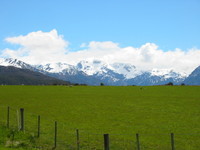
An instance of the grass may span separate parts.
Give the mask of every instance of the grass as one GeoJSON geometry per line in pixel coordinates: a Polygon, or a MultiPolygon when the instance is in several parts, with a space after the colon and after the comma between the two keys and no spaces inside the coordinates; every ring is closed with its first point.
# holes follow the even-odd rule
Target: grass
{"type": "Polygon", "coordinates": [[[157,149],[164,150],[170,149],[170,134],[172,131],[175,135],[175,145],[177,150],[196,150],[200,149],[199,143],[200,139],[200,87],[196,86],[160,86],[138,87],[139,86],[119,87],[106,86],[98,87],[93,86],[83,87],[79,86],[75,87],[61,86],[0,86],[0,120],[6,125],[6,116],[7,106],[11,106],[11,117],[10,124],[14,127],[18,126],[17,117],[19,108],[25,108],[25,125],[26,131],[35,136],[37,135],[37,115],[41,115],[41,136],[37,142],[45,148],[53,147],[54,143],[54,121],[58,121],[58,145],[59,149],[76,149],[76,134],[75,129],[79,129],[80,135],[80,144],[82,149],[103,149],[103,133],[110,133],[111,149],[133,149],[136,147],[135,134],[139,132],[140,136],[141,149],[153,150],[157,149]]]}
{"type": "Polygon", "coordinates": [[[12,148],[13,149],[21,150],[24,149],[36,149],[32,147],[36,147],[36,145],[34,143],[34,138],[35,140],[37,139],[32,136],[26,133],[21,132],[16,130],[10,129],[9,130],[6,126],[2,125],[0,127],[0,135],[1,133],[0,140],[0,149],[3,150],[7,150],[12,148]]]}

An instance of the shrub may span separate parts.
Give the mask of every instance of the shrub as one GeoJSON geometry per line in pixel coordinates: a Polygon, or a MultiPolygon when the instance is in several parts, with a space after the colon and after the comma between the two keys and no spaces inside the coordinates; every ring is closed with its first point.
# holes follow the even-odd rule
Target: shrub
{"type": "Polygon", "coordinates": [[[173,83],[171,82],[170,82],[165,85],[173,86],[173,83]]]}
{"type": "Polygon", "coordinates": [[[104,86],[104,83],[100,83],[100,86],[104,86]]]}

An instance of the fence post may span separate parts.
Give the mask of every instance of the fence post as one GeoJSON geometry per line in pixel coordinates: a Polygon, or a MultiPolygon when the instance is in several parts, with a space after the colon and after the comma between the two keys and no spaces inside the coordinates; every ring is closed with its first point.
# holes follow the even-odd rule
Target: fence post
{"type": "Polygon", "coordinates": [[[57,121],[55,121],[55,130],[54,143],[54,150],[57,146],[57,121]]]}
{"type": "Polygon", "coordinates": [[[40,136],[40,115],[38,115],[38,139],[40,136]]]}
{"type": "Polygon", "coordinates": [[[24,131],[24,108],[20,108],[20,131],[24,131]]]}
{"type": "Polygon", "coordinates": [[[81,149],[80,148],[80,144],[79,131],[80,130],[76,129],[76,133],[77,141],[77,150],[81,149]]]}
{"type": "Polygon", "coordinates": [[[10,126],[10,107],[8,105],[7,112],[7,128],[11,127],[10,126]]]}
{"type": "Polygon", "coordinates": [[[109,150],[109,134],[104,134],[104,150],[109,150]]]}
{"type": "Polygon", "coordinates": [[[136,137],[137,150],[140,150],[140,143],[139,138],[139,134],[137,132],[136,137]]]}
{"type": "Polygon", "coordinates": [[[174,133],[171,133],[171,146],[172,150],[175,150],[174,137],[174,133]]]}

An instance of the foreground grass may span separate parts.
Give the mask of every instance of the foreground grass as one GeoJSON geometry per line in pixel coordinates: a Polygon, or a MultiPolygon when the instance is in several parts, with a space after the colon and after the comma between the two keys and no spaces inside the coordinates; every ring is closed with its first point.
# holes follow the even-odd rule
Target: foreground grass
{"type": "Polygon", "coordinates": [[[0,150],[17,149],[17,150],[30,149],[34,149],[36,150],[36,143],[37,138],[33,137],[33,136],[26,133],[22,132],[19,131],[14,129],[10,129],[1,124],[0,127],[0,150]],[[34,146],[35,148],[33,148],[34,146]]]}
{"type": "Polygon", "coordinates": [[[76,134],[75,129],[80,129],[80,142],[82,149],[103,149],[103,133],[109,133],[111,140],[111,148],[116,149],[135,149],[135,132],[140,134],[141,149],[148,149],[152,150],[159,149],[164,150],[170,149],[170,133],[173,132],[175,136],[176,149],[185,150],[195,150],[200,149],[199,143],[200,139],[200,87],[184,86],[163,86],[141,87],[78,87],[56,86],[0,86],[0,103],[1,107],[0,120],[6,124],[6,106],[13,108],[11,111],[11,119],[10,124],[13,126],[18,126],[17,119],[17,110],[20,108],[25,108],[25,125],[26,131],[36,135],[37,133],[37,115],[41,115],[41,137],[39,143],[45,142],[45,147],[53,147],[54,133],[54,121],[58,121],[58,146],[62,149],[64,147],[68,149],[76,149],[76,134]]]}

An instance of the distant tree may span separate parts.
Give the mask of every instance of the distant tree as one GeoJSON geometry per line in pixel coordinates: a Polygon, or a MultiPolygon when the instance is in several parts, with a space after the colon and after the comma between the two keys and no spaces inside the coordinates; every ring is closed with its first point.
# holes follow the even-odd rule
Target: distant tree
{"type": "Polygon", "coordinates": [[[185,86],[185,83],[181,83],[181,86],[185,86]]]}
{"type": "Polygon", "coordinates": [[[165,85],[173,86],[173,82],[170,82],[165,85]]]}
{"type": "Polygon", "coordinates": [[[100,83],[100,86],[104,86],[104,83],[100,83]]]}

